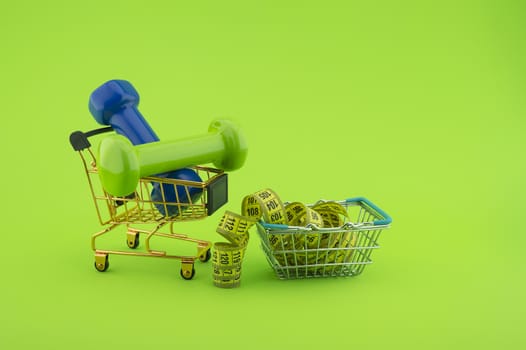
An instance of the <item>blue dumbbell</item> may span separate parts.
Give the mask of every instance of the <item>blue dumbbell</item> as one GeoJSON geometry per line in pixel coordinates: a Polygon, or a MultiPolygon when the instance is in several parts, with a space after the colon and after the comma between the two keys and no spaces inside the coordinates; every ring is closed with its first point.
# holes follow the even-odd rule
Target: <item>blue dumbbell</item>
{"type": "MultiPolygon", "coordinates": [[[[137,108],[139,101],[139,95],[130,82],[123,80],[110,80],[93,91],[89,100],[89,110],[98,123],[104,125],[111,125],[116,132],[126,137],[135,145],[159,141],[158,137],[137,108]]],[[[161,185],[155,181],[151,194],[152,200],[158,202],[170,202],[189,203],[188,195],[189,194],[193,204],[202,196],[202,189],[195,187],[188,187],[188,194],[184,186],[178,185],[165,184],[161,185]]],[[[192,169],[186,168],[155,175],[159,177],[173,179],[202,182],[198,174],[192,169]]],[[[178,205],[170,205],[156,204],[157,209],[164,215],[172,216],[178,214],[178,205]]]]}

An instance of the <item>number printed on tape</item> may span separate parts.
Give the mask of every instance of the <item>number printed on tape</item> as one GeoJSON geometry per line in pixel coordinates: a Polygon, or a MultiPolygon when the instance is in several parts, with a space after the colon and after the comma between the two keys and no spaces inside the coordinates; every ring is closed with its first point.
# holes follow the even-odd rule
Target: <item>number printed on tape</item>
{"type": "Polygon", "coordinates": [[[236,214],[227,210],[221,219],[219,224],[216,230],[219,234],[223,235],[227,240],[236,245],[243,246],[247,244],[249,236],[248,231],[251,226],[255,224],[256,221],[254,219],[236,214]]]}

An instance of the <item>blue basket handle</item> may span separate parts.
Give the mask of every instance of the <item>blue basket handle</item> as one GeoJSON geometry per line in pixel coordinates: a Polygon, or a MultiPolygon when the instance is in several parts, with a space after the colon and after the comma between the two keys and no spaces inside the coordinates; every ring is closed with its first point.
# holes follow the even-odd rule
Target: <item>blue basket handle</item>
{"type": "Polygon", "coordinates": [[[346,203],[364,203],[375,211],[381,216],[384,218],[379,220],[374,220],[373,222],[374,226],[387,225],[391,224],[392,220],[391,216],[381,209],[376,205],[364,197],[354,197],[356,198],[351,198],[346,200],[346,203]]]}
{"type": "Polygon", "coordinates": [[[289,226],[284,224],[277,224],[267,223],[260,220],[259,222],[263,227],[267,229],[280,230],[285,230],[289,229],[289,226]]]}
{"type": "MultiPolygon", "coordinates": [[[[381,209],[376,205],[366,198],[364,197],[356,197],[345,200],[346,203],[364,203],[378,213],[384,219],[374,220],[372,225],[379,226],[384,225],[388,225],[392,223],[392,219],[391,216],[381,209]]],[[[283,224],[273,224],[260,221],[260,224],[264,227],[268,229],[279,230],[287,230],[290,226],[283,224]]]]}

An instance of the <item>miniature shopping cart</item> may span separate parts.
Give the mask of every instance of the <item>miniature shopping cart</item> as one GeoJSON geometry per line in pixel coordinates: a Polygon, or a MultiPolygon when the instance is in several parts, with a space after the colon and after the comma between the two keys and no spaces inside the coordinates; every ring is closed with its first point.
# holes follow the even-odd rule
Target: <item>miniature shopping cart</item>
{"type": "MultiPolygon", "coordinates": [[[[372,263],[371,256],[373,250],[379,248],[378,240],[382,231],[390,226],[392,220],[389,215],[365,198],[361,197],[337,202],[347,210],[349,220],[339,227],[323,228],[310,224],[305,227],[266,223],[262,221],[257,223],[258,233],[261,239],[261,246],[270,265],[279,279],[293,279],[323,277],[345,277],[356,276],[363,272],[365,266],[372,263]],[[317,242],[313,245],[308,245],[307,242],[317,242]]],[[[320,201],[308,207],[312,207],[324,201],[320,201]]]]}
{"type": "Polygon", "coordinates": [[[166,178],[155,176],[141,178],[134,193],[123,197],[112,196],[103,189],[100,183],[96,163],[96,158],[91,148],[89,137],[112,131],[111,126],[84,133],[79,131],[73,132],[70,136],[70,142],[74,149],[81,157],[100,224],[106,227],[102,230],[93,234],[91,240],[91,245],[95,255],[95,268],[102,273],[107,270],[109,266],[108,256],[112,254],[118,255],[152,257],[176,259],[181,261],[180,275],[185,279],[192,279],[195,273],[194,265],[195,259],[206,263],[211,257],[211,242],[191,238],[184,234],[175,233],[173,229],[174,222],[202,219],[212,214],[228,201],[227,174],[218,169],[198,166],[192,168],[202,180],[201,182],[166,178]],[[185,241],[197,245],[197,255],[177,255],[169,254],[165,251],[152,249],[150,240],[154,237],[161,237],[185,241]],[[120,226],[126,227],[126,241],[128,250],[108,250],[97,248],[96,243],[98,238],[120,226]],[[167,191],[171,187],[172,192],[187,194],[167,203],[164,192],[160,196],[152,197],[152,190],[154,186],[163,191],[167,191]],[[139,235],[146,236],[144,243],[145,247],[143,251],[134,250],[139,246],[139,235]],[[197,191],[202,194],[197,198],[191,194],[197,191]],[[162,213],[170,213],[169,216],[162,213]],[[165,226],[170,229],[165,230],[165,226]]]}

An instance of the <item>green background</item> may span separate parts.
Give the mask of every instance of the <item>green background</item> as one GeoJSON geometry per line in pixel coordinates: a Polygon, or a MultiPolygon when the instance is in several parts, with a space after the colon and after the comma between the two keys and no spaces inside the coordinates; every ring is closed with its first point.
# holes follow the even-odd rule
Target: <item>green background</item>
{"type": "MultiPolygon", "coordinates": [[[[276,349],[299,343],[303,348],[524,348],[525,284],[523,209],[525,164],[523,159],[526,101],[525,29],[526,7],[522,1],[293,1],[91,1],[6,1],[0,4],[2,133],[2,216],[0,314],[0,347],[5,349],[38,348],[141,348],[160,345],[171,347],[276,349]],[[392,228],[384,232],[370,266],[357,278],[292,281],[277,280],[266,262],[254,230],[243,267],[242,287],[226,291],[212,286],[210,264],[197,264],[193,281],[181,280],[177,261],[111,256],[111,267],[104,275],[95,271],[89,244],[90,234],[100,229],[79,158],[68,144],[69,132],[97,127],[86,106],[90,92],[105,81],[114,78],[131,80],[141,95],[140,109],[162,140],[205,133],[212,118],[228,116],[240,124],[250,145],[246,166],[230,174],[230,201],[223,209],[239,211],[242,196],[268,186],[285,200],[309,202],[365,195],[394,217],[392,228]]],[[[177,226],[193,236],[213,241],[223,240],[215,231],[222,209],[210,218],[177,226]]],[[[116,243],[124,245],[124,235],[119,232],[116,243]]]]}

